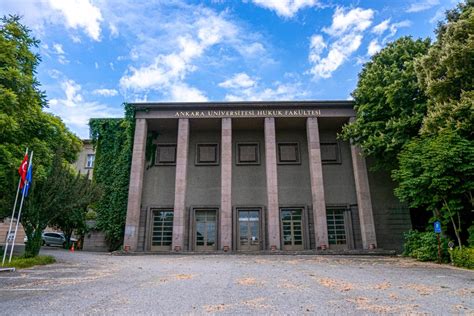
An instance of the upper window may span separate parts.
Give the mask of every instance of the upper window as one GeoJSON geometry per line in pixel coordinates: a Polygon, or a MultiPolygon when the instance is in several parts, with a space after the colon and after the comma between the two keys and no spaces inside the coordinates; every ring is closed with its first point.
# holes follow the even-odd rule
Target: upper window
{"type": "Polygon", "coordinates": [[[156,165],[175,165],[176,163],[176,144],[158,144],[157,147],[155,162],[156,165]]]}
{"type": "Polygon", "coordinates": [[[89,154],[87,155],[86,168],[92,168],[94,167],[95,155],[96,154],[89,154]]]}
{"type": "Polygon", "coordinates": [[[341,157],[340,152],[339,143],[335,142],[333,143],[321,143],[320,145],[321,153],[321,157],[322,163],[327,164],[336,164],[341,163],[341,157]]]}
{"type": "Polygon", "coordinates": [[[196,149],[196,162],[195,160],[196,165],[218,165],[219,161],[218,144],[197,144],[196,149]]]}
{"type": "Polygon", "coordinates": [[[237,159],[236,164],[239,165],[253,165],[260,164],[259,145],[259,143],[237,143],[237,159]]]}
{"type": "Polygon", "coordinates": [[[298,143],[278,143],[278,163],[281,164],[300,164],[300,156],[299,147],[298,143]]]}

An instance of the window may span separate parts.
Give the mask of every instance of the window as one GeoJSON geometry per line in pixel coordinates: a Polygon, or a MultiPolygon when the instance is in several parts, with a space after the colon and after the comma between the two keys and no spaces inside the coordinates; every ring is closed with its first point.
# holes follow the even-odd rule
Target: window
{"type": "Polygon", "coordinates": [[[346,237],[346,233],[344,215],[344,209],[327,209],[327,219],[328,235],[329,245],[345,245],[347,242],[346,237]]]}
{"type": "Polygon", "coordinates": [[[218,149],[218,144],[197,144],[196,149],[196,162],[195,160],[196,165],[218,165],[219,162],[218,157],[219,156],[218,149]]]}
{"type": "Polygon", "coordinates": [[[173,210],[152,210],[152,225],[151,248],[153,250],[170,250],[172,243],[173,219],[173,210]]]}
{"type": "Polygon", "coordinates": [[[96,154],[89,154],[87,155],[86,168],[92,168],[94,167],[95,155],[96,154]]]}
{"type": "Polygon", "coordinates": [[[237,143],[237,159],[236,164],[239,165],[255,165],[260,164],[259,149],[259,144],[257,143],[237,143]]]}
{"type": "Polygon", "coordinates": [[[175,165],[176,163],[176,144],[157,144],[157,149],[155,161],[155,165],[175,165]]]}
{"type": "Polygon", "coordinates": [[[327,164],[337,164],[341,163],[341,161],[339,143],[335,142],[333,143],[322,143],[320,144],[321,154],[322,163],[327,164]]]}
{"type": "Polygon", "coordinates": [[[278,164],[300,164],[300,158],[299,147],[298,143],[278,143],[278,164]]]}

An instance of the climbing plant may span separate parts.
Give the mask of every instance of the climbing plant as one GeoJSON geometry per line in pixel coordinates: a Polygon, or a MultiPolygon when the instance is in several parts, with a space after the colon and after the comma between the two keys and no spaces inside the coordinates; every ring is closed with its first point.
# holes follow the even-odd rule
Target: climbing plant
{"type": "Polygon", "coordinates": [[[94,208],[97,213],[97,227],[105,233],[109,246],[110,250],[117,250],[122,244],[123,240],[127,207],[129,181],[132,156],[133,138],[135,126],[135,111],[133,106],[124,103],[125,113],[124,119],[91,119],[90,125],[93,143],[96,151],[96,156],[94,170],[93,181],[100,185],[103,190],[103,197],[96,203],[94,208]]]}

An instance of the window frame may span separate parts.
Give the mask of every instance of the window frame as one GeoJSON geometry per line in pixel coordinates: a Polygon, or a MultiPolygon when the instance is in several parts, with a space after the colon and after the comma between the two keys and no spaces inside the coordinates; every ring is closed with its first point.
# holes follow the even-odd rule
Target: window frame
{"type": "Polygon", "coordinates": [[[157,144],[156,145],[155,160],[154,165],[157,166],[174,166],[176,165],[177,155],[177,143],[159,143],[157,144]],[[174,152],[174,160],[171,162],[160,162],[159,159],[159,153],[160,147],[174,147],[175,151],[174,152]]]}
{"type": "Polygon", "coordinates": [[[86,162],[85,167],[87,169],[92,169],[94,168],[95,160],[95,153],[91,154],[87,154],[86,158],[86,162]],[[93,157],[92,159],[92,163],[89,167],[89,157],[93,157]]]}
{"type": "Polygon", "coordinates": [[[321,152],[321,160],[322,164],[342,164],[340,142],[338,141],[331,142],[323,141],[325,142],[320,142],[320,151],[322,151],[322,147],[326,145],[336,145],[336,156],[337,156],[335,160],[324,160],[321,152]]]}
{"type": "Polygon", "coordinates": [[[235,154],[236,152],[235,159],[235,164],[238,165],[260,165],[261,161],[260,156],[261,158],[260,149],[260,143],[258,142],[237,142],[236,145],[236,149],[235,154]],[[240,147],[243,146],[248,146],[253,144],[256,148],[256,160],[254,161],[241,161],[240,158],[240,147]]]}
{"type": "Polygon", "coordinates": [[[197,143],[195,149],[196,147],[195,156],[195,165],[198,166],[218,166],[220,162],[219,157],[220,159],[219,143],[197,143]],[[207,146],[211,146],[215,148],[215,161],[211,162],[204,162],[200,161],[200,147],[204,147],[207,146]]]}
{"type": "Polygon", "coordinates": [[[280,165],[300,165],[301,163],[301,153],[300,146],[299,142],[278,142],[277,145],[277,164],[280,165]],[[295,145],[296,153],[296,161],[285,161],[281,160],[281,155],[280,146],[286,146],[291,145],[295,145]]]}

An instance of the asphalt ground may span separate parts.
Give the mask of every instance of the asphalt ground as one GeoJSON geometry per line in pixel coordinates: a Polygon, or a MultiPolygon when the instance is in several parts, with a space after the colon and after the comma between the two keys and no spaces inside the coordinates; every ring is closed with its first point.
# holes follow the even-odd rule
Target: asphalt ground
{"type": "Polygon", "coordinates": [[[443,265],[416,262],[410,259],[394,257],[361,257],[302,255],[165,255],[119,256],[77,251],[73,253],[61,249],[45,247],[41,253],[56,256],[58,263],[11,272],[0,273],[0,315],[47,314],[112,314],[116,315],[159,314],[379,314],[474,314],[474,272],[443,265]]]}

